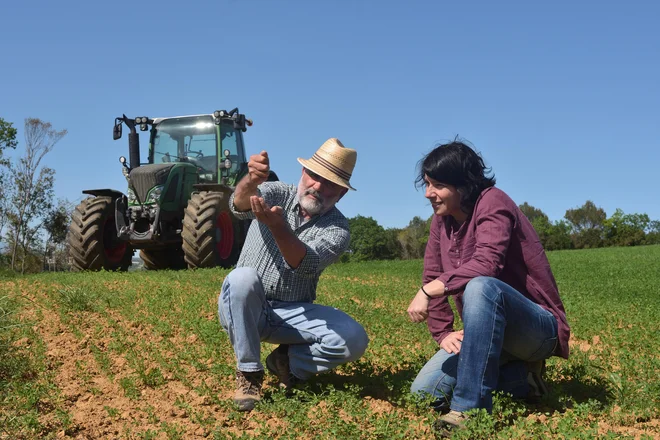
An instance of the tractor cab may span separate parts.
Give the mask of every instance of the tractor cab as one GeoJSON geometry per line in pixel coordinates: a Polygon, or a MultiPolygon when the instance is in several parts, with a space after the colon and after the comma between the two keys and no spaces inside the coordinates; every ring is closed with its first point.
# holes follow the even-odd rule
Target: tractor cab
{"type": "Polygon", "coordinates": [[[234,187],[245,170],[243,166],[246,162],[243,142],[242,127],[234,122],[231,118],[218,118],[212,115],[190,116],[154,119],[151,132],[149,150],[149,164],[189,163],[195,167],[201,184],[224,184],[234,187]]]}

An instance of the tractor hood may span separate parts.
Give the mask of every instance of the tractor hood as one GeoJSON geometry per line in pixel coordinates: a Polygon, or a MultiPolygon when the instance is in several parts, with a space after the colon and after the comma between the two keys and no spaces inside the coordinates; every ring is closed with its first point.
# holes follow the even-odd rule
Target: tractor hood
{"type": "Polygon", "coordinates": [[[137,197],[142,202],[144,202],[150,189],[158,185],[164,185],[171,170],[176,164],[174,163],[170,163],[166,164],[153,164],[145,165],[132,169],[129,176],[137,197]]]}

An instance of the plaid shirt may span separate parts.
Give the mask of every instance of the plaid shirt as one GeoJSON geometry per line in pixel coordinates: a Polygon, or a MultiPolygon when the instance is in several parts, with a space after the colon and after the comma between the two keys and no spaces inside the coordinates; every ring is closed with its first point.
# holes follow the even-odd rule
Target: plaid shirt
{"type": "MultiPolygon", "coordinates": [[[[259,273],[267,299],[296,302],[313,302],[316,297],[316,288],[320,275],[325,268],[337,260],[348,247],[350,238],[348,221],[335,206],[323,215],[315,216],[301,224],[296,186],[277,182],[265,182],[257,188],[258,196],[263,197],[268,206],[281,206],[289,226],[297,238],[303,242],[307,251],[305,256],[297,268],[291,268],[283,257],[268,227],[257,221],[252,221],[243,248],[236,267],[252,267],[259,273]]],[[[229,200],[230,211],[239,219],[256,219],[252,211],[238,212],[234,205],[234,193],[229,200]]]]}

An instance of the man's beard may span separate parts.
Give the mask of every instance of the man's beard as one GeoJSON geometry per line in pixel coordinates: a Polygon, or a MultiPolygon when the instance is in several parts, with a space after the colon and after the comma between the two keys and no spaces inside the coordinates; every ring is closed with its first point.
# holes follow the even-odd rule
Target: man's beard
{"type": "Polygon", "coordinates": [[[301,206],[310,216],[313,216],[321,214],[325,211],[325,200],[321,194],[317,191],[311,188],[304,190],[302,186],[302,177],[298,187],[298,199],[301,206]],[[306,197],[311,195],[317,198],[310,197],[306,197]]]}

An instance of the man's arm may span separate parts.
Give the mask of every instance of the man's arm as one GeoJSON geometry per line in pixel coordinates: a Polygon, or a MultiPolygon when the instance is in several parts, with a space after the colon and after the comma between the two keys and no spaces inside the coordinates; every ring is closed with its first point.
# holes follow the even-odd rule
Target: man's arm
{"type": "Polygon", "coordinates": [[[252,210],[250,197],[257,195],[257,186],[266,181],[267,181],[270,171],[268,153],[262,150],[261,153],[251,156],[248,165],[248,174],[242,178],[235,189],[233,201],[236,211],[241,211],[243,212],[252,210]]]}
{"type": "MultiPolygon", "coordinates": [[[[269,207],[261,197],[251,196],[250,199],[251,208],[257,220],[267,226],[271,232],[286,263],[293,269],[297,268],[307,253],[307,249],[304,244],[291,230],[283,214],[283,209],[279,206],[269,207]]],[[[236,202],[233,203],[238,208],[236,202]]]]}

